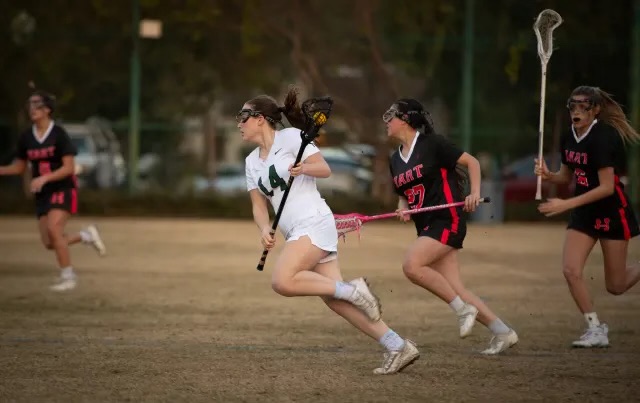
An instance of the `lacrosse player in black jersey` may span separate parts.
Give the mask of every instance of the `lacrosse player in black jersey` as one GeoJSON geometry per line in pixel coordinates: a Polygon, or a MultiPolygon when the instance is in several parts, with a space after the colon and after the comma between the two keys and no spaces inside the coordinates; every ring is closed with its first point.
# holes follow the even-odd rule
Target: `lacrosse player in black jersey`
{"type": "Polygon", "coordinates": [[[72,265],[68,246],[80,242],[92,245],[100,255],[104,255],[105,247],[95,226],[90,226],[74,235],[68,236],[63,232],[69,217],[77,212],[77,192],[74,157],[76,150],[65,130],[54,123],[50,117],[55,107],[55,97],[43,91],[36,91],[29,97],[28,110],[33,126],[19,137],[17,148],[17,157],[11,165],[0,168],[0,175],[22,175],[27,167],[27,162],[30,162],[32,178],[30,185],[30,191],[35,194],[36,215],[39,221],[39,232],[44,246],[55,251],[59,267],[61,271],[59,281],[50,288],[55,291],[65,291],[75,288],[77,280],[72,265]]]}
{"type": "Polygon", "coordinates": [[[606,289],[613,295],[623,294],[640,280],[640,265],[626,265],[629,240],[640,233],[639,227],[620,178],[626,171],[625,143],[639,142],[640,135],[630,126],[620,105],[612,99],[610,95],[598,88],[585,86],[575,88],[566,104],[573,122],[561,140],[561,166],[558,172],[550,172],[544,163],[535,162],[535,173],[545,180],[558,184],[568,183],[574,178],[576,184],[574,197],[565,200],[554,198],[540,204],[539,211],[549,217],[571,210],[563,252],[563,272],[573,298],[585,318],[588,327],[585,333],[573,343],[573,347],[604,347],[609,345],[607,325],[599,322],[583,278],[584,265],[595,243],[599,240],[604,259],[606,289]]]}
{"type": "Polygon", "coordinates": [[[466,232],[466,222],[465,211],[474,211],[480,200],[480,164],[474,157],[464,152],[441,135],[435,133],[430,116],[420,103],[413,99],[399,99],[383,115],[389,137],[401,144],[390,158],[390,168],[395,190],[399,197],[398,215],[404,222],[413,219],[418,237],[408,249],[403,264],[403,272],[411,282],[428,290],[450,305],[459,318],[460,338],[470,335],[476,319],[489,328],[493,335],[489,347],[481,353],[490,355],[497,354],[516,344],[518,340],[518,335],[493,313],[481,299],[466,289],[461,281],[457,253],[462,247],[466,232]],[[458,165],[465,166],[469,170],[471,193],[466,197],[464,209],[460,207],[408,216],[401,213],[405,210],[463,201],[463,173],[458,169],[458,165]]]}

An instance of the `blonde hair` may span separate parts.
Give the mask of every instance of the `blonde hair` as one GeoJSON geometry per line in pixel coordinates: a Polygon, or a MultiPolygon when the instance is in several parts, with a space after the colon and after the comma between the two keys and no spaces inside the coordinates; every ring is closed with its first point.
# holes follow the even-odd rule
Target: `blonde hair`
{"type": "Polygon", "coordinates": [[[598,118],[616,129],[616,130],[626,144],[640,142],[640,134],[632,127],[620,105],[611,97],[613,96],[597,87],[583,86],[575,88],[571,95],[581,95],[588,96],[594,104],[600,106],[600,112],[598,118]]]}

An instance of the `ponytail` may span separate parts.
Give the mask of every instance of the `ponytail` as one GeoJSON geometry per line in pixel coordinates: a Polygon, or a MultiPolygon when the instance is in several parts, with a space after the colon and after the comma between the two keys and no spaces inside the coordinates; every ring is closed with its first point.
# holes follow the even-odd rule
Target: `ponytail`
{"type": "Polygon", "coordinates": [[[625,114],[621,107],[611,96],[611,95],[598,88],[596,90],[601,100],[601,110],[599,116],[600,119],[611,126],[615,128],[626,144],[640,142],[640,134],[632,127],[627,119],[625,114]]]}
{"type": "Polygon", "coordinates": [[[289,122],[291,126],[292,126],[301,130],[305,129],[305,117],[303,113],[300,105],[298,101],[298,91],[295,87],[291,87],[287,94],[284,103],[284,107],[280,109],[289,122]]]}

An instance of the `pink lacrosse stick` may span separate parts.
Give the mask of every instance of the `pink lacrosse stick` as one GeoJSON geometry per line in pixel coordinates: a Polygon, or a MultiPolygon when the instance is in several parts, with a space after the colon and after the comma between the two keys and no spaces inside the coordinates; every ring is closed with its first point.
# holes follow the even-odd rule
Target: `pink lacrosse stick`
{"type": "MultiPolygon", "coordinates": [[[[371,221],[397,217],[397,212],[391,212],[382,214],[369,216],[357,213],[343,214],[345,215],[334,214],[338,235],[344,238],[347,233],[355,231],[359,232],[364,223],[371,221]]],[[[410,215],[427,212],[463,206],[466,202],[455,202],[453,203],[445,204],[404,211],[404,214],[410,215]]],[[[482,203],[490,203],[490,197],[486,197],[479,200],[482,203]]]]}

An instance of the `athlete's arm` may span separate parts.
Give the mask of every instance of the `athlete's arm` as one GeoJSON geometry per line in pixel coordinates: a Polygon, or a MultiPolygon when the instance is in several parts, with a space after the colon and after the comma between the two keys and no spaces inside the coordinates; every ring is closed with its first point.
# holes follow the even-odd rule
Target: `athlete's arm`
{"type": "Polygon", "coordinates": [[[466,166],[469,174],[470,186],[470,195],[480,195],[481,175],[481,170],[479,161],[474,157],[465,151],[458,159],[457,163],[461,165],[466,166]]]}
{"type": "Polygon", "coordinates": [[[406,222],[410,220],[411,219],[409,215],[405,214],[403,214],[404,211],[409,210],[409,207],[408,202],[406,198],[402,196],[399,196],[398,205],[396,212],[398,216],[398,217],[401,221],[406,222]]]}
{"type": "Polygon", "coordinates": [[[534,162],[535,163],[534,172],[536,175],[541,176],[543,180],[559,185],[566,184],[570,182],[572,177],[572,172],[568,166],[563,163],[561,163],[560,169],[556,172],[551,172],[548,168],[544,160],[541,167],[538,163],[538,159],[535,159],[534,162]]]}
{"type": "Polygon", "coordinates": [[[556,172],[551,172],[547,180],[552,183],[561,185],[566,184],[570,182],[572,178],[572,171],[565,164],[561,164],[560,169],[556,172]]]}
{"type": "Polygon", "coordinates": [[[599,185],[595,188],[581,195],[567,199],[571,209],[584,205],[589,204],[609,196],[613,194],[615,190],[615,176],[613,167],[605,167],[598,170],[599,185]]]}
{"type": "Polygon", "coordinates": [[[26,168],[26,161],[22,159],[15,159],[11,165],[4,166],[0,166],[0,175],[3,176],[17,175],[21,175],[25,172],[26,168]]]}
{"type": "Polygon", "coordinates": [[[305,159],[301,165],[301,173],[311,177],[322,178],[328,178],[331,174],[331,170],[329,166],[324,158],[320,152],[316,152],[305,159]]]}
{"type": "Polygon", "coordinates": [[[252,210],[254,221],[258,227],[261,233],[266,230],[270,230],[270,222],[268,210],[267,199],[262,195],[258,189],[253,189],[249,191],[251,199],[252,205],[252,210]]]}
{"type": "Polygon", "coordinates": [[[399,196],[398,205],[398,210],[408,210],[409,208],[408,202],[406,198],[402,196],[399,196]]]}
{"type": "Polygon", "coordinates": [[[61,167],[50,173],[42,176],[45,182],[53,182],[61,180],[67,177],[72,176],[75,172],[75,161],[73,155],[64,155],[62,158],[63,165],[61,167]]]}

